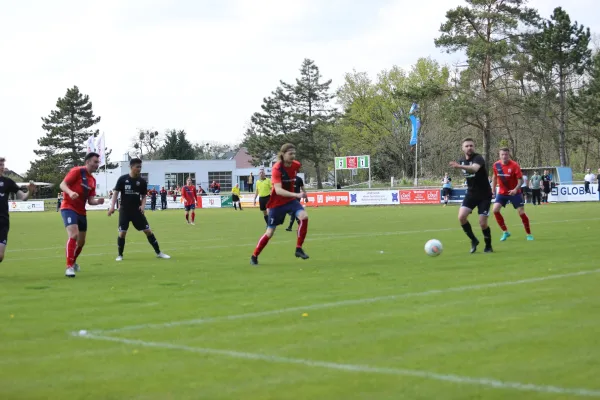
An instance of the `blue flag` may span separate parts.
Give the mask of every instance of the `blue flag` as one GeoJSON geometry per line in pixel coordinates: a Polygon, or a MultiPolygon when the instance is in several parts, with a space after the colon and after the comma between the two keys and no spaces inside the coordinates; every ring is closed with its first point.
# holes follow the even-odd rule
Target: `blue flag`
{"type": "Polygon", "coordinates": [[[418,133],[420,126],[420,121],[419,117],[415,115],[415,112],[417,112],[419,107],[417,103],[413,103],[409,112],[412,128],[412,132],[410,140],[410,145],[413,146],[417,144],[418,133]]]}

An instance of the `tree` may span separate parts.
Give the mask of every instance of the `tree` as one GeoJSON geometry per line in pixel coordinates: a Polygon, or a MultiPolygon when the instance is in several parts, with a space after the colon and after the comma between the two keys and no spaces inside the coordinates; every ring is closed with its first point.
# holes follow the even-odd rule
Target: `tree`
{"type": "MultiPolygon", "coordinates": [[[[64,97],[58,99],[56,105],[57,109],[51,111],[48,117],[42,117],[42,127],[47,133],[37,141],[40,149],[33,151],[40,158],[31,162],[30,169],[27,174],[28,178],[40,181],[59,182],[65,172],[73,166],[82,165],[86,150],[85,143],[90,136],[98,136],[99,130],[90,129],[101,120],[95,116],[92,107],[92,103],[87,95],[82,94],[76,85],[72,88],[68,89],[64,97]]],[[[116,165],[109,162],[110,150],[106,148],[107,167],[113,167],[116,165]]]]}
{"type": "Polygon", "coordinates": [[[529,43],[532,54],[533,62],[538,64],[544,72],[555,78],[553,82],[558,81],[559,111],[558,143],[559,159],[561,166],[567,165],[566,146],[566,140],[567,90],[567,81],[570,74],[582,75],[589,65],[591,58],[591,50],[588,48],[591,36],[589,28],[585,28],[576,22],[572,23],[568,14],[560,7],[556,7],[550,19],[542,22],[542,31],[532,36],[529,43]]]}
{"type": "Polygon", "coordinates": [[[161,143],[161,139],[160,135],[158,131],[144,130],[140,129],[137,134],[134,138],[133,143],[133,150],[139,157],[143,159],[145,154],[146,159],[151,160],[155,158],[160,158],[159,150],[161,143]]]}
{"type": "Polygon", "coordinates": [[[510,72],[510,56],[516,54],[520,39],[517,30],[520,23],[526,26],[535,24],[538,19],[537,11],[524,7],[526,0],[466,0],[468,7],[458,7],[446,13],[446,22],[441,25],[440,30],[442,34],[435,41],[436,47],[444,48],[448,52],[465,51],[468,58],[468,66],[455,86],[454,106],[450,111],[454,114],[455,120],[461,120],[465,123],[476,128],[482,133],[483,151],[486,163],[490,163],[490,149],[492,129],[492,97],[496,90],[497,78],[510,72]]]}
{"type": "Polygon", "coordinates": [[[298,157],[314,164],[318,186],[322,189],[322,163],[330,160],[331,148],[335,133],[329,126],[335,121],[337,114],[334,108],[330,106],[330,101],[334,96],[329,91],[331,80],[323,82],[318,68],[312,60],[305,59],[300,69],[300,76],[293,85],[280,80],[281,86],[271,93],[270,97],[265,98],[261,107],[262,111],[254,114],[251,119],[251,125],[245,132],[244,144],[257,164],[275,155],[278,148],[285,142],[291,142],[296,145],[298,157]]]}
{"type": "Polygon", "coordinates": [[[196,154],[193,144],[186,138],[187,133],[183,130],[178,131],[173,129],[166,132],[164,143],[160,150],[161,151],[162,159],[191,160],[195,160],[196,154]]]}

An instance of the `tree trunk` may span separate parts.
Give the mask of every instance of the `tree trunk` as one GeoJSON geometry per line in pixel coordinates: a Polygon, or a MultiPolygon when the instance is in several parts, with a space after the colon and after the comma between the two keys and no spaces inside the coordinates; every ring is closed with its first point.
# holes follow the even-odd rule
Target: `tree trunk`
{"type": "Polygon", "coordinates": [[[490,156],[490,151],[491,133],[491,129],[490,125],[491,125],[489,116],[486,115],[484,118],[485,119],[484,123],[483,138],[482,149],[483,147],[483,156],[486,164],[486,168],[489,172],[490,161],[491,163],[490,156]]]}
{"type": "MultiPolygon", "coordinates": [[[[315,163],[315,168],[317,183],[317,188],[319,189],[323,189],[322,180],[320,164],[319,162],[315,163]]],[[[335,181],[334,185],[338,184],[335,181]]]]}
{"type": "Polygon", "coordinates": [[[559,126],[559,156],[560,166],[567,166],[566,152],[565,137],[565,116],[566,112],[565,95],[565,77],[563,73],[563,69],[561,66],[559,69],[559,101],[560,105],[559,126]]]}
{"type": "Polygon", "coordinates": [[[586,145],[585,144],[584,155],[584,160],[583,169],[584,171],[587,169],[588,157],[590,148],[591,140],[590,135],[590,131],[588,128],[587,132],[586,145]]]}

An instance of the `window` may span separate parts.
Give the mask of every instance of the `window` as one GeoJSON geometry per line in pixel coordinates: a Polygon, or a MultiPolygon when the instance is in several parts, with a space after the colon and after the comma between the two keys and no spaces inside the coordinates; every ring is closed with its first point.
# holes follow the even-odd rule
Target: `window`
{"type": "Polygon", "coordinates": [[[192,184],[194,185],[196,184],[195,173],[165,173],[165,189],[170,190],[168,189],[173,189],[178,187],[180,188],[186,185],[187,178],[190,177],[192,180],[192,184]]]}
{"type": "Polygon", "coordinates": [[[208,172],[208,181],[209,186],[214,180],[221,185],[221,192],[228,191],[232,189],[232,171],[223,171],[219,172],[208,172]]]}

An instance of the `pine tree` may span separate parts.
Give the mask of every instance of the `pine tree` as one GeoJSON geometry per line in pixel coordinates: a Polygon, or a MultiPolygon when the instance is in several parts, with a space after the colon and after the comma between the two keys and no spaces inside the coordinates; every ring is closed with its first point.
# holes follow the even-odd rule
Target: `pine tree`
{"type": "Polygon", "coordinates": [[[187,133],[183,130],[171,130],[166,133],[164,143],[160,150],[160,153],[163,159],[190,160],[194,160],[196,157],[196,152],[193,145],[186,137],[187,133]]]}

